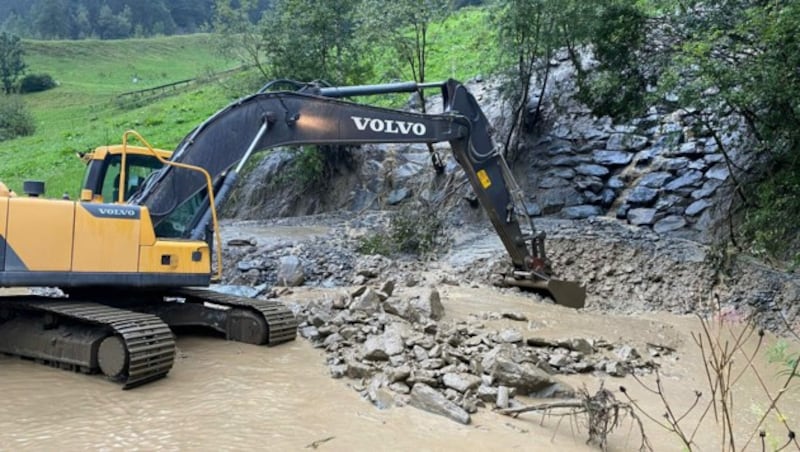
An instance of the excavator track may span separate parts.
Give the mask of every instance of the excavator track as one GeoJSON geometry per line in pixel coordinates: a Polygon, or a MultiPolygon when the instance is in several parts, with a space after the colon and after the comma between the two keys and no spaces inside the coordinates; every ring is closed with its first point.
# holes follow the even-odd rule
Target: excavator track
{"type": "Polygon", "coordinates": [[[260,344],[275,345],[294,340],[296,336],[298,323],[293,313],[282,302],[271,300],[261,300],[235,296],[209,290],[182,288],[172,292],[171,295],[184,298],[188,303],[211,303],[232,308],[244,309],[263,317],[266,324],[266,334],[263,340],[255,341],[260,344]]]}
{"type": "MultiPolygon", "coordinates": [[[[175,354],[175,339],[169,327],[156,316],[112,307],[97,303],[80,301],[58,301],[44,297],[5,297],[0,304],[0,309],[8,309],[22,316],[34,314],[44,320],[43,331],[52,331],[47,342],[37,350],[31,350],[31,341],[25,342],[23,337],[15,343],[13,334],[3,334],[4,323],[0,323],[0,351],[37,360],[54,366],[79,370],[88,373],[102,372],[112,380],[123,385],[123,389],[129,389],[165,377],[173,365],[175,354]],[[58,342],[63,337],[64,343],[58,342]]],[[[13,327],[14,319],[5,322],[13,327]]]]}

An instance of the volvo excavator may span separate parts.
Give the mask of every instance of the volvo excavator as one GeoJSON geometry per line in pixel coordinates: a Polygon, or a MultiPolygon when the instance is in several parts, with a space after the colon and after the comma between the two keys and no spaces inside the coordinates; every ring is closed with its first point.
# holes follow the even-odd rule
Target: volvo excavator
{"type": "Polygon", "coordinates": [[[0,182],[0,287],[58,287],[64,296],[21,294],[0,297],[0,352],[86,373],[101,373],[128,389],[166,376],[174,362],[175,344],[171,327],[202,326],[221,332],[228,339],[254,344],[277,344],[295,339],[297,324],[292,312],[278,301],[235,297],[208,290],[208,285],[221,279],[222,261],[217,212],[228,197],[244,165],[254,153],[279,146],[384,143],[428,143],[447,141],[512,260],[513,267],[504,278],[507,284],[547,291],[559,304],[582,308],[586,291],[576,283],[557,280],[551,274],[544,247],[544,234],[536,231],[523,206],[523,196],[503,158],[492,143],[489,125],[474,97],[456,80],[434,83],[400,83],[339,87],[295,83],[291,90],[275,91],[267,88],[228,105],[190,132],[172,152],[154,149],[134,131],[126,132],[120,146],[98,148],[90,156],[79,200],[44,198],[43,182],[24,182],[25,195],[17,195],[0,182]],[[340,98],[415,91],[440,88],[444,105],[442,114],[424,114],[365,105],[340,98]],[[142,146],[128,145],[130,137],[136,137],[142,146]]]}

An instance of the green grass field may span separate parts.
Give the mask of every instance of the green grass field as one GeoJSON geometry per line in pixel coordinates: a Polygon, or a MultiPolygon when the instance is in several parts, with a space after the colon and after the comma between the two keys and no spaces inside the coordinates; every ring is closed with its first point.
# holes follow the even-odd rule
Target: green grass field
{"type": "MultiPolygon", "coordinates": [[[[85,167],[74,154],[103,145],[119,143],[124,132],[129,129],[136,129],[154,146],[171,149],[198,124],[241,94],[218,82],[197,85],[184,92],[135,108],[122,108],[115,102],[116,96],[122,93],[166,84],[236,67],[239,63],[226,60],[215,53],[211,35],[197,35],[106,41],[93,40],[75,41],[25,41],[28,73],[49,73],[60,85],[46,92],[25,95],[24,99],[36,120],[37,130],[33,136],[0,142],[0,180],[19,192],[24,179],[44,180],[47,184],[47,197],[58,197],[65,192],[74,197],[78,192],[85,167]]],[[[466,79],[492,71],[495,62],[490,29],[486,24],[488,13],[482,9],[465,8],[453,15],[443,24],[434,26],[431,31],[432,49],[429,58],[427,81],[450,78],[466,79]]],[[[410,78],[410,74],[391,52],[378,49],[375,64],[376,83],[410,78]]],[[[378,100],[367,100],[385,105],[378,100]]]]}
{"type": "Polygon", "coordinates": [[[114,102],[118,94],[197,77],[238,66],[235,62],[227,61],[216,54],[206,34],[157,38],[110,41],[25,41],[25,47],[29,73],[50,73],[60,85],[49,91],[23,96],[36,120],[37,129],[35,135],[0,143],[0,180],[19,191],[24,179],[39,179],[47,182],[47,195],[53,197],[66,192],[73,196],[77,193],[83,174],[83,165],[75,156],[76,152],[89,150],[101,145],[118,143],[126,129],[136,129],[154,145],[170,149],[196,125],[230,100],[221,87],[214,85],[203,85],[188,92],[160,100],[140,108],[122,109],[114,102]]]}

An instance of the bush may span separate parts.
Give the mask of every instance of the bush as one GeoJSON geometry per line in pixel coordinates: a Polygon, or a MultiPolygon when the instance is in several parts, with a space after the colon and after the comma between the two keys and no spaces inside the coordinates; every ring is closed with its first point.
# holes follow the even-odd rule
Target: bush
{"type": "Polygon", "coordinates": [[[29,93],[45,91],[53,88],[57,86],[55,80],[48,74],[28,74],[20,82],[20,93],[29,93]]]}
{"type": "Polygon", "coordinates": [[[26,106],[18,96],[0,96],[0,141],[12,139],[21,136],[32,135],[35,131],[35,120],[28,110],[26,106]]]}
{"type": "Polygon", "coordinates": [[[411,203],[392,213],[390,226],[386,232],[369,235],[362,238],[356,250],[363,254],[375,254],[390,255],[396,253],[405,253],[421,255],[434,251],[438,243],[443,223],[440,211],[427,204],[411,203]]]}

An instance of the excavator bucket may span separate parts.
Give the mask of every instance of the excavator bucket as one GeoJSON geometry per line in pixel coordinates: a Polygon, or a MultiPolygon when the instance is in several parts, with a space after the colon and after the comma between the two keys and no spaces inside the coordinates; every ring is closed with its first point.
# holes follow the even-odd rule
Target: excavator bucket
{"type": "Polygon", "coordinates": [[[519,279],[507,277],[504,280],[505,284],[530,289],[544,293],[552,298],[556,304],[577,309],[585,307],[586,288],[575,282],[550,279],[546,280],[542,279],[533,280],[529,279],[519,279]]]}

